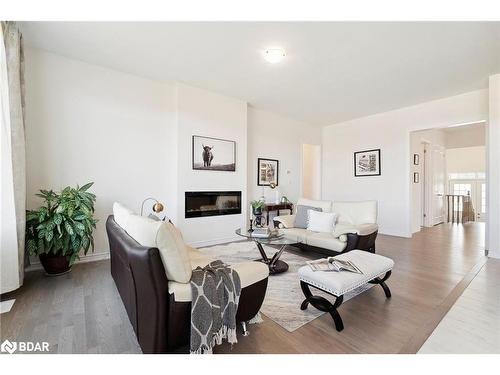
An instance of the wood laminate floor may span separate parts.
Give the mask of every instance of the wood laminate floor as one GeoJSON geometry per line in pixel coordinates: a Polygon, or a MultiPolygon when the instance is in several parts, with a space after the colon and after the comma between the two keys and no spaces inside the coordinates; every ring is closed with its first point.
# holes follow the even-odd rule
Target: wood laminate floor
{"type": "Polygon", "coordinates": [[[500,259],[490,259],[480,271],[434,331],[419,351],[420,354],[500,354],[500,259]]]}
{"type": "Polygon", "coordinates": [[[26,272],[24,286],[14,295],[16,300],[10,312],[0,315],[0,331],[1,341],[8,339],[12,341],[44,341],[49,342],[50,353],[142,353],[110,272],[109,260],[76,264],[70,273],[55,277],[47,277],[42,270],[26,272]]]}
{"type": "MultiPolygon", "coordinates": [[[[340,333],[336,331],[328,313],[291,333],[264,316],[264,323],[250,326],[251,335],[247,337],[238,336],[238,345],[223,345],[216,349],[216,353],[416,353],[485,263],[484,250],[484,223],[470,223],[463,225],[444,224],[431,228],[426,228],[411,239],[381,235],[377,238],[377,253],[390,257],[395,260],[395,268],[388,284],[392,291],[392,298],[387,301],[381,288],[377,286],[342,305],[339,310],[346,328],[340,333]]],[[[49,341],[52,353],[139,353],[140,349],[110,274],[108,260],[76,265],[70,274],[54,278],[45,277],[42,271],[29,272],[26,276],[25,284],[14,296],[16,302],[10,312],[0,315],[0,340],[8,339],[16,341],[49,341]]]]}

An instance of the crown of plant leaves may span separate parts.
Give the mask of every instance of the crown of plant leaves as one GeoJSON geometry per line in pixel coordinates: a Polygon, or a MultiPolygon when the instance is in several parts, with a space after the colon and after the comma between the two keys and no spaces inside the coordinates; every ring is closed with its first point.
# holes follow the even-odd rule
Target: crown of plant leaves
{"type": "Polygon", "coordinates": [[[86,256],[90,248],[94,251],[93,231],[96,227],[97,221],[94,217],[94,205],[97,197],[88,190],[92,187],[93,182],[74,188],[68,186],[58,193],[51,190],[41,190],[35,195],[43,199],[43,205],[36,210],[28,210],[26,216],[26,247],[30,255],[50,254],[67,256],[71,265],[78,259],[81,249],[86,256]]]}

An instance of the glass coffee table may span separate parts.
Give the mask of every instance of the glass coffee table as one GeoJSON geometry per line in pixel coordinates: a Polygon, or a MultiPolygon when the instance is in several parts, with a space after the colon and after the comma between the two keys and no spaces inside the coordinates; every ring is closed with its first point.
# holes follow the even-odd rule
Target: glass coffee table
{"type": "Polygon", "coordinates": [[[252,233],[245,229],[239,228],[234,232],[238,235],[254,241],[261,255],[261,259],[256,260],[264,263],[268,265],[270,275],[277,274],[287,271],[289,267],[287,263],[279,259],[281,256],[287,245],[292,245],[298,242],[287,238],[285,238],[283,234],[274,233],[267,237],[261,237],[253,236],[252,233]],[[262,244],[275,245],[280,245],[279,249],[270,259],[267,255],[262,245],[262,244]]]}

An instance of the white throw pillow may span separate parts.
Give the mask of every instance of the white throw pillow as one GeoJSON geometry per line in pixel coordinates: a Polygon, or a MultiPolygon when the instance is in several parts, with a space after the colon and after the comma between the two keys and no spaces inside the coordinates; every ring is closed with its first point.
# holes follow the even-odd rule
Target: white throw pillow
{"type": "Polygon", "coordinates": [[[337,214],[333,213],[317,212],[319,211],[309,210],[308,213],[308,221],[307,230],[316,232],[331,233],[333,232],[337,216],[337,214]]]}
{"type": "Polygon", "coordinates": [[[152,247],[156,247],[156,241],[157,233],[162,223],[158,221],[153,220],[144,216],[133,214],[128,217],[127,224],[124,228],[129,235],[136,241],[143,246],[152,247]]]}
{"type": "Polygon", "coordinates": [[[113,210],[114,220],[118,225],[124,229],[126,228],[127,222],[130,216],[134,214],[134,212],[130,209],[122,204],[118,202],[114,202],[113,206],[113,210]]]}
{"type": "Polygon", "coordinates": [[[189,283],[192,273],[191,263],[188,254],[188,250],[180,232],[172,223],[168,222],[158,221],[145,217],[137,215],[130,215],[125,229],[130,236],[143,246],[154,247],[158,248],[165,270],[167,277],[170,281],[175,281],[181,283],[189,283]]]}

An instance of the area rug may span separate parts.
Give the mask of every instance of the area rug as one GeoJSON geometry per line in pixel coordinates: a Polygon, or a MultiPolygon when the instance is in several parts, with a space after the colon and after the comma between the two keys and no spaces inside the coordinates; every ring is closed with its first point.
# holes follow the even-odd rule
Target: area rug
{"type": "MultiPolygon", "coordinates": [[[[280,259],[289,264],[289,271],[279,274],[270,276],[266,296],[260,312],[291,333],[325,313],[315,309],[314,307],[310,306],[304,311],[300,310],[301,303],[304,299],[300,286],[298,275],[298,269],[310,259],[293,252],[288,252],[286,248],[280,259]]],[[[238,262],[258,259],[260,255],[256,246],[253,242],[236,242],[225,245],[221,245],[199,249],[203,253],[213,258],[219,259],[229,264],[238,262]]],[[[344,303],[350,299],[373,286],[372,284],[368,284],[352,291],[344,295],[344,303]]],[[[265,251],[270,258],[278,249],[268,246],[264,246],[265,251]]],[[[314,294],[322,295],[326,298],[333,302],[334,297],[314,289],[314,294]]]]}

